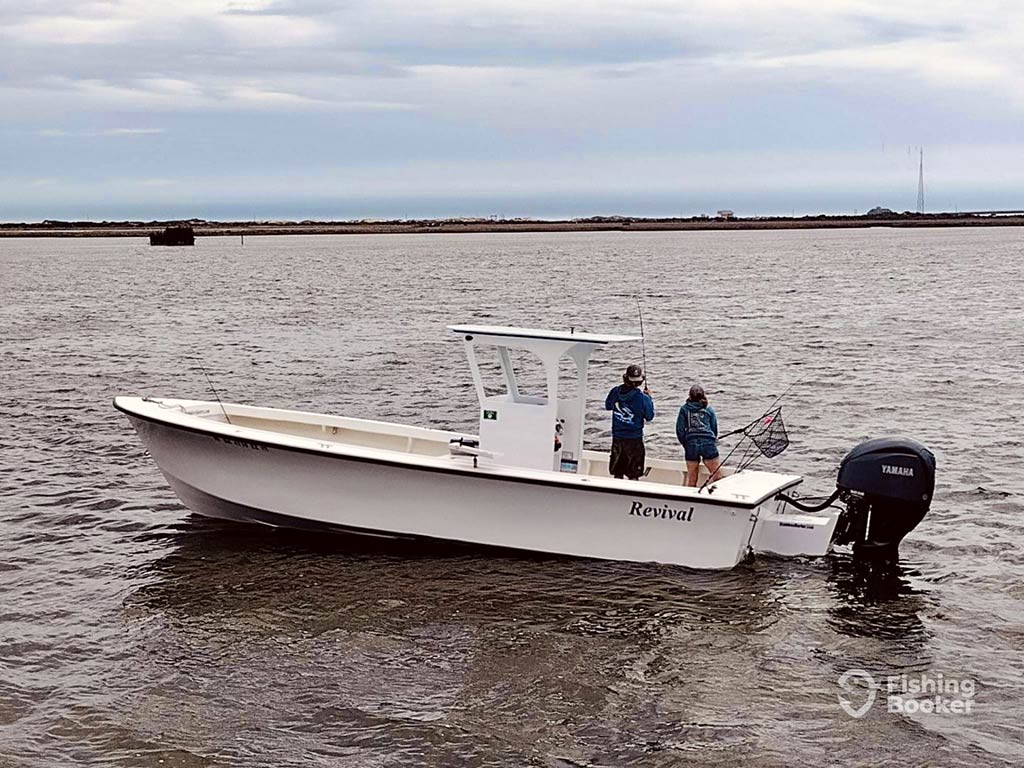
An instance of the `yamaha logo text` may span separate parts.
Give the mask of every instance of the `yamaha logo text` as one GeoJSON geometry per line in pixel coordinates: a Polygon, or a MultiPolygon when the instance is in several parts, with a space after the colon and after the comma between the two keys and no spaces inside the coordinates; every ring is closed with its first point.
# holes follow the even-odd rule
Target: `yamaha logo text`
{"type": "Polygon", "coordinates": [[[906,467],[891,465],[886,465],[881,465],[882,473],[885,474],[912,477],[915,475],[912,467],[906,467]]]}

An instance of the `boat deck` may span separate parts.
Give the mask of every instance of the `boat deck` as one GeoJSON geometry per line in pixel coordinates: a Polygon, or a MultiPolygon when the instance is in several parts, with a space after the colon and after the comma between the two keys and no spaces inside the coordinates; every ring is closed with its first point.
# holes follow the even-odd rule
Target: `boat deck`
{"type": "MultiPolygon", "coordinates": [[[[270,442],[301,449],[360,454],[374,460],[387,461],[389,453],[408,456],[413,462],[437,467],[449,464],[476,469],[471,456],[452,456],[449,446],[450,439],[475,437],[468,434],[391,423],[305,412],[192,400],[141,398],[117,398],[115,405],[127,412],[192,429],[257,440],[264,436],[270,442]]],[[[608,456],[607,452],[584,450],[578,472],[572,474],[503,466],[498,462],[481,462],[479,472],[494,476],[512,475],[548,481],[552,474],[571,484],[581,482],[589,486],[619,490],[626,481],[613,479],[608,473],[608,456]]],[[[799,476],[752,470],[731,474],[726,469],[725,476],[710,488],[718,501],[731,500],[739,504],[753,504],[801,481],[799,476]]],[[[641,485],[654,486],[649,492],[682,496],[698,495],[697,489],[684,487],[685,461],[648,457],[649,473],[639,481],[641,485]]],[[[702,465],[699,485],[707,478],[702,465]]]]}
{"type": "MultiPolygon", "coordinates": [[[[450,455],[449,439],[469,436],[437,430],[401,426],[388,423],[356,420],[339,417],[320,417],[315,421],[299,420],[292,417],[305,414],[288,414],[289,418],[272,417],[232,411],[240,406],[228,406],[232,425],[345,445],[393,451],[427,457],[445,457],[450,455]]],[[[682,486],[685,479],[686,466],[684,461],[648,457],[646,464],[649,470],[640,482],[682,486]]],[[[580,463],[578,475],[608,478],[609,453],[585,449],[580,463]]],[[[701,465],[702,481],[706,478],[706,469],[701,465]]]]}

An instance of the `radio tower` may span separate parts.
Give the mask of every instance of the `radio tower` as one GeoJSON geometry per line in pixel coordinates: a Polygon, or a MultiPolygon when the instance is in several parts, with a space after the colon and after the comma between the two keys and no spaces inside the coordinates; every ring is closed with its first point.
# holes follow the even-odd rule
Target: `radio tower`
{"type": "Polygon", "coordinates": [[[920,150],[919,171],[919,179],[917,201],[917,213],[923,214],[925,206],[923,167],[923,146],[920,150]]]}

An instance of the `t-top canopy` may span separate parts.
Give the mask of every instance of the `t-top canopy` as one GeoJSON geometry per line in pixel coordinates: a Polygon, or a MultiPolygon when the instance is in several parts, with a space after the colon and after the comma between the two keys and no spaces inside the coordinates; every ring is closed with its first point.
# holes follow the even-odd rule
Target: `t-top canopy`
{"type": "Polygon", "coordinates": [[[635,341],[640,341],[640,336],[600,334],[566,331],[558,331],[500,326],[467,326],[458,325],[447,327],[454,333],[478,336],[501,337],[512,339],[538,339],[556,341],[601,344],[635,341]]]}
{"type": "Polygon", "coordinates": [[[595,350],[609,343],[639,341],[639,337],[622,335],[582,333],[501,326],[453,325],[448,329],[462,337],[480,407],[479,446],[501,464],[545,470],[576,472],[582,454],[589,361],[595,350]],[[542,394],[531,388],[530,394],[521,391],[517,366],[529,366],[531,355],[542,367],[545,384],[542,394]],[[493,351],[496,347],[499,366],[504,379],[504,387],[485,387],[481,371],[480,353],[493,361],[493,351]],[[575,380],[571,382],[569,368],[562,365],[567,358],[574,362],[575,380]],[[510,351],[533,353],[514,361],[510,351]]]}

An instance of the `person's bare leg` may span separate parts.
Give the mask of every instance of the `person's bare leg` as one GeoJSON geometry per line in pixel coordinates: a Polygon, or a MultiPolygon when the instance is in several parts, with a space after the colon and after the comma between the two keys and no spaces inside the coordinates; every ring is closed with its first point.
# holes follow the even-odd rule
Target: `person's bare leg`
{"type": "Polygon", "coordinates": [[[690,487],[696,487],[699,468],[699,461],[686,461],[686,473],[685,486],[690,487]]]}
{"type": "Polygon", "coordinates": [[[723,477],[720,471],[721,461],[718,457],[704,460],[706,466],[711,476],[711,482],[717,481],[723,477]]]}

